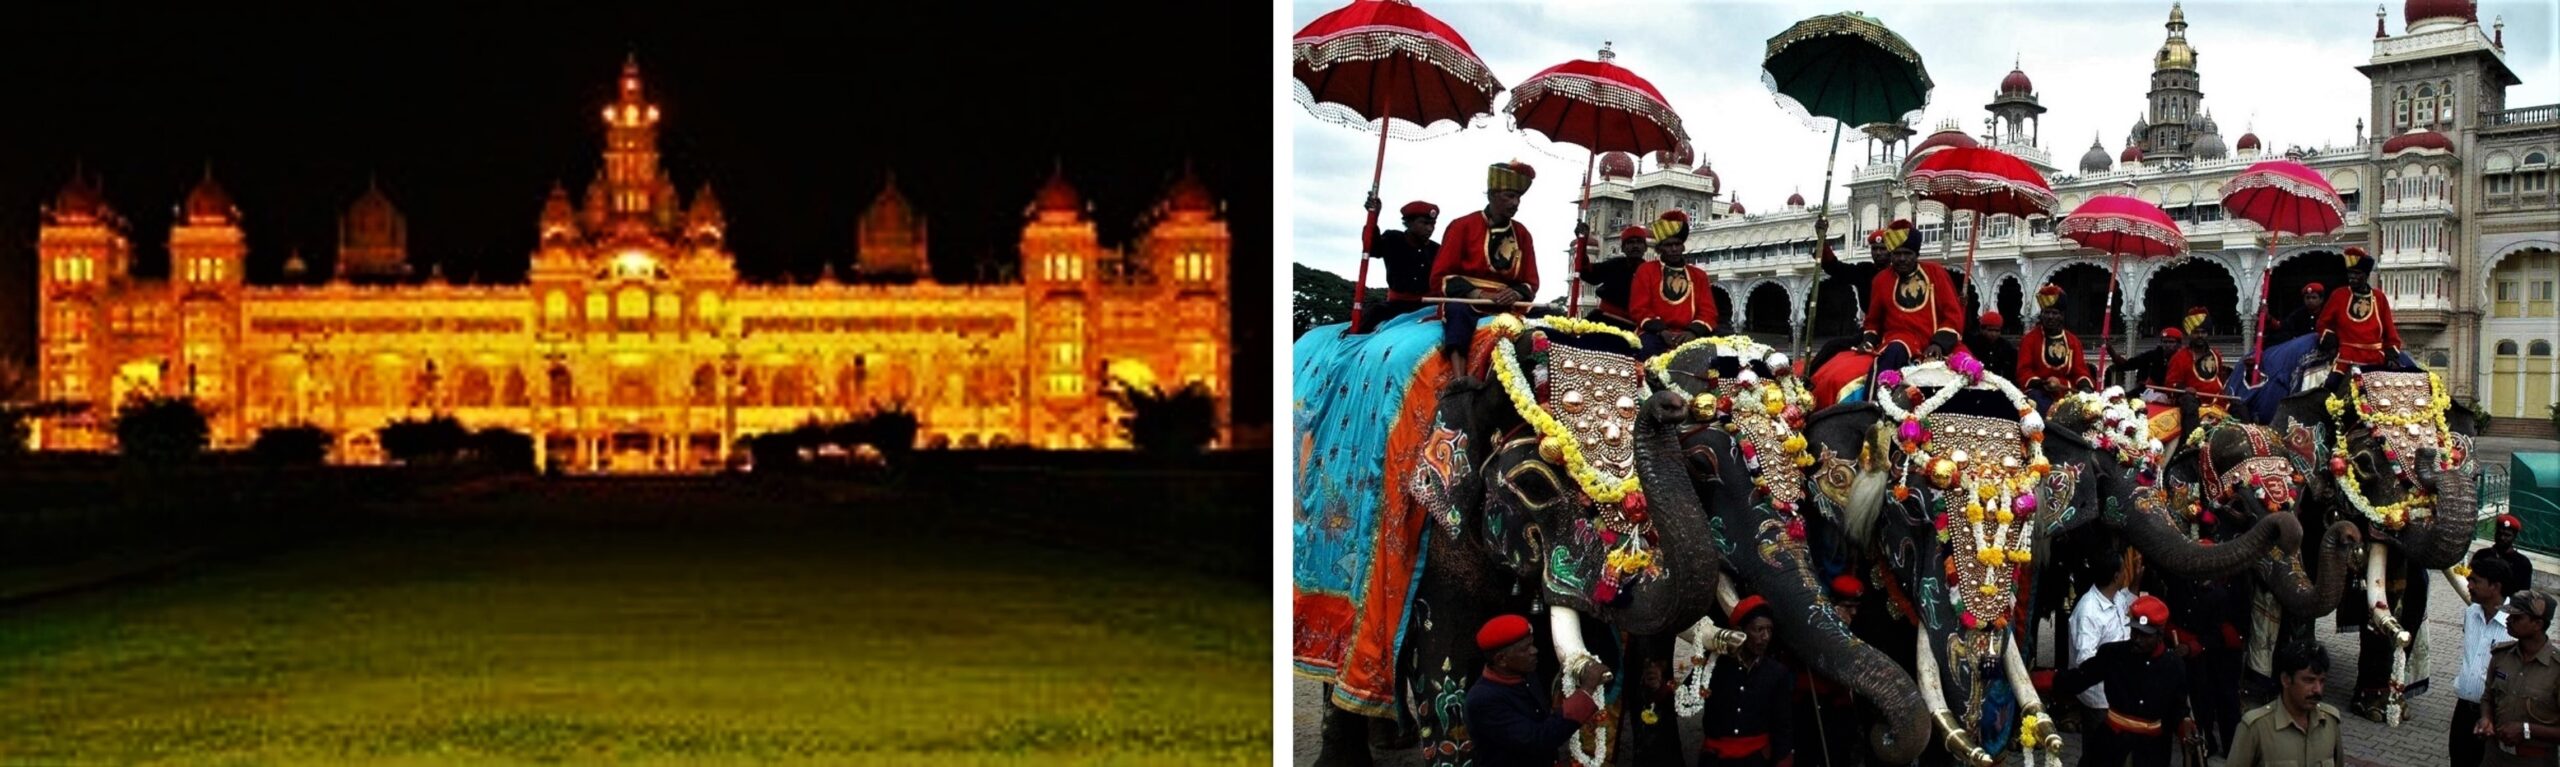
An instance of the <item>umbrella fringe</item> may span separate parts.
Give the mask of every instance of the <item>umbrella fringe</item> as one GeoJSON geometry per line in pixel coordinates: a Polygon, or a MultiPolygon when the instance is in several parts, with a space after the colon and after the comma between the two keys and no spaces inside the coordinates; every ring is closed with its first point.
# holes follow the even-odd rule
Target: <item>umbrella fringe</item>
{"type": "Polygon", "coordinates": [[[1367,25],[1342,30],[1325,35],[1295,38],[1292,48],[1295,63],[1317,72],[1342,63],[1378,61],[1404,55],[1418,59],[1434,68],[1452,75],[1480,91],[1488,105],[1493,97],[1505,88],[1472,52],[1444,40],[1417,34],[1412,29],[1390,25],[1367,25]]]}
{"type": "Polygon", "coordinates": [[[1528,79],[1513,90],[1512,98],[1505,110],[1519,127],[1553,135],[1559,126],[1545,121],[1531,122],[1543,108],[1550,96],[1562,96],[1569,105],[1588,105],[1639,116],[1652,123],[1675,141],[1671,146],[1657,147],[1643,145],[1640,137],[1631,137],[1628,146],[1590,136],[1594,143],[1586,148],[1596,152],[1623,151],[1639,154],[1675,148],[1689,139],[1680,118],[1669,106],[1635,88],[1575,73],[1552,73],[1528,79]]]}

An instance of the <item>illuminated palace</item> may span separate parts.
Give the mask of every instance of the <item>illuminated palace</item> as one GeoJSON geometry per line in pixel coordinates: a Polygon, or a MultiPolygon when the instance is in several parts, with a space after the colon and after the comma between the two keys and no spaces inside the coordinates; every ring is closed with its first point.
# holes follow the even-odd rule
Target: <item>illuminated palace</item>
{"type": "Polygon", "coordinates": [[[369,190],[342,218],[336,275],[325,284],[246,285],[240,214],[209,173],[186,197],[170,235],[167,281],[133,279],[125,227],[88,179],[74,177],[45,211],[40,236],[40,370],[44,397],[100,405],[39,426],[38,445],[50,449],[109,449],[111,405],[135,394],[192,395],[207,407],[216,446],[244,446],[262,428],[309,422],[337,434],[336,461],[379,461],[374,431],[392,420],[452,415],[473,429],[498,425],[535,435],[546,460],[585,470],[688,469],[720,465],[740,437],[902,404],[919,417],[922,446],[1124,447],[1107,387],[1138,381],[1170,389],[1197,381],[1216,395],[1223,441],[1229,389],[1228,231],[1207,191],[1187,172],[1154,207],[1129,246],[1105,247],[1062,169],[1032,194],[1020,240],[1021,278],[999,284],[937,284],[926,264],[926,224],[890,182],[860,220],[856,234],[859,283],[753,284],[739,279],[718,203],[707,184],[684,203],[660,165],[655,133],[660,111],[645,99],[636,61],[624,64],[617,101],[604,108],[604,163],[579,206],[556,184],[538,218],[540,241],[524,284],[454,286],[437,276],[406,282],[405,222],[378,189],[369,190]]]}

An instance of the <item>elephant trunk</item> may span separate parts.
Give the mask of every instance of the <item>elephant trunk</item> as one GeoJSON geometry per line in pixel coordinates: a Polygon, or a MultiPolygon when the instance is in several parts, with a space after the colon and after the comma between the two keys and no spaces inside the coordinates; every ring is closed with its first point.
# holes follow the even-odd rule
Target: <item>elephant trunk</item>
{"type": "Polygon", "coordinates": [[[2245,533],[2215,544],[2202,544],[2191,540],[2170,521],[2171,514],[2156,488],[2141,488],[2133,494],[2132,508],[2126,510],[2118,529],[2143,556],[2146,561],[2177,577],[2202,580],[2221,578],[2246,569],[2272,547],[2287,553],[2297,550],[2301,533],[2300,523],[2290,514],[2267,514],[2245,533]]]}
{"type": "Polygon", "coordinates": [[[2341,520],[2330,525],[2324,535],[2318,556],[2317,583],[2299,567],[2297,558],[2270,555],[2259,560],[2257,567],[2260,581],[2268,586],[2270,593],[2286,615],[2314,618],[2324,616],[2334,610],[2343,594],[2349,571],[2357,564],[2355,557],[2362,541],[2354,523],[2341,520]]]}
{"type": "Polygon", "coordinates": [[[2432,451],[2422,450],[2417,457],[2417,472],[2422,485],[2436,492],[2436,504],[2428,523],[2408,536],[2405,544],[2411,567],[2431,570],[2452,566],[2462,559],[2473,537],[2478,508],[2474,478],[2458,472],[2442,472],[2437,469],[2437,457],[2432,451]]]}
{"type": "Polygon", "coordinates": [[[1635,585],[1625,607],[1612,613],[1612,622],[1622,630],[1636,634],[1665,634],[1688,628],[1709,611],[1709,602],[1721,573],[1722,558],[1708,537],[1707,510],[1699,499],[1686,464],[1680,429],[1686,418],[1689,397],[1672,389],[1653,394],[1636,419],[1634,463],[1643,490],[1645,507],[1658,536],[1663,577],[1635,585]]]}
{"type": "MultiPolygon", "coordinates": [[[[1827,610],[1821,611],[1825,618],[1816,622],[1805,618],[1809,610],[1789,608],[1785,603],[1802,599],[1772,599],[1780,619],[1780,635],[1796,656],[1808,662],[1819,677],[1846,687],[1853,695],[1874,705],[1884,718],[1870,728],[1867,737],[1869,750],[1882,764],[1906,764],[1916,759],[1927,746],[1933,720],[1912,676],[1872,645],[1854,640],[1827,610]]],[[[1773,596],[1788,589],[1763,589],[1763,596],[1773,596]]]]}

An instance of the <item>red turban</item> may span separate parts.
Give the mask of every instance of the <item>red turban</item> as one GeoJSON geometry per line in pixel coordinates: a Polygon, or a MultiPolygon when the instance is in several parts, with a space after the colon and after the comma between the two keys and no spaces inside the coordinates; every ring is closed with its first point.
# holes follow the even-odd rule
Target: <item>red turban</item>
{"type": "Polygon", "coordinates": [[[2522,525],[2520,518],[2511,514],[2501,514],[2497,519],[2497,527],[2504,529],[2509,529],[2520,530],[2522,525]]]}
{"type": "Polygon", "coordinates": [[[1622,240],[1640,240],[1649,239],[1649,232],[1647,228],[1643,226],[1627,226],[1620,233],[1622,240]]]}
{"type": "Polygon", "coordinates": [[[2003,326],[2005,318],[1999,313],[1995,311],[1986,311],[1980,315],[1979,322],[1982,326],[1996,328],[2003,326]]]}
{"type": "Polygon", "coordinates": [[[1406,217],[1426,216],[1437,218],[1440,209],[1435,205],[1425,201],[1418,200],[1405,204],[1401,210],[1401,216],[1406,217]]]}
{"type": "Polygon", "coordinates": [[[1476,639],[1480,650],[1489,651],[1500,649],[1527,638],[1532,634],[1532,628],[1527,619],[1515,614],[1504,614],[1489,621],[1478,631],[1476,639]]]}
{"type": "Polygon", "coordinates": [[[1856,576],[1844,573],[1834,579],[1831,583],[1831,589],[1837,596],[1856,598],[1863,595],[1863,584],[1856,576]]]}
{"type": "Polygon", "coordinates": [[[1765,610],[1768,606],[1766,601],[1758,595],[1742,598],[1731,611],[1731,621],[1737,628],[1751,617],[1754,612],[1765,610]]]}
{"type": "Polygon", "coordinates": [[[2311,282],[2304,287],[2304,291],[2325,294],[2326,292],[2325,286],[2317,282],[2311,282]]]}
{"type": "Polygon", "coordinates": [[[2160,334],[2162,338],[2174,340],[2183,340],[2184,334],[2178,327],[2164,327],[2160,334]]]}

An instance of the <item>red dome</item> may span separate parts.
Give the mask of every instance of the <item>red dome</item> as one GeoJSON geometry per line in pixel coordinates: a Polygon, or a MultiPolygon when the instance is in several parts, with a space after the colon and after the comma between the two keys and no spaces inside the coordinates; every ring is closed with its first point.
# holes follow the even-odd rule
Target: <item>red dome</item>
{"type": "Polygon", "coordinates": [[[1738,197],[1730,200],[1730,209],[1732,215],[1744,215],[1746,212],[1742,204],[1739,202],[1738,197]]]}
{"type": "Polygon", "coordinates": [[[2404,23],[2413,26],[2430,19],[2444,18],[2477,23],[2476,2],[2469,0],[2406,0],[2404,7],[2404,23]]]}
{"type": "Polygon", "coordinates": [[[1792,193],[1787,199],[1785,204],[1790,207],[1803,207],[1807,204],[1801,193],[1792,193]]]}
{"type": "Polygon", "coordinates": [[[2135,145],[2128,145],[2119,156],[2119,162],[2138,162],[2143,158],[2140,149],[2135,145]]]}
{"type": "Polygon", "coordinates": [[[1635,172],[1635,158],[1624,152],[1614,151],[1601,156],[1599,163],[1599,170],[1602,178],[1631,178],[1635,172]]]}
{"type": "Polygon", "coordinates": [[[1168,210],[1174,212],[1213,212],[1214,200],[1205,185],[1196,176],[1187,162],[1183,174],[1169,192],[1165,204],[1168,210]]]}
{"type": "Polygon", "coordinates": [[[2004,95],[2026,95],[2032,93],[2033,87],[2031,82],[2027,75],[2020,69],[2013,69],[2000,83],[1999,94],[2004,95]]]}
{"type": "Polygon", "coordinates": [[[1702,162],[1695,168],[1695,173],[1709,180],[1710,191],[1722,191],[1720,176],[1712,170],[1712,162],[1702,162]]]}
{"type": "Polygon", "coordinates": [[[213,178],[208,166],[205,176],[186,198],[184,206],[185,215],[191,221],[229,221],[237,214],[231,199],[213,178]]]}
{"type": "Polygon", "coordinates": [[[2383,146],[2383,153],[2388,155],[2411,150],[2432,150],[2451,151],[2452,144],[2449,138],[2438,132],[2428,130],[2406,133],[2389,139],[2383,146]]]}
{"type": "Polygon", "coordinates": [[[1936,150],[1946,148],[1972,148],[1980,146],[1976,140],[1959,129],[1946,129],[1930,135],[1911,150],[1908,156],[1914,160],[1936,150]]]}
{"type": "Polygon", "coordinates": [[[86,220],[104,217],[109,211],[101,192],[76,170],[74,176],[59,192],[49,211],[58,220],[86,220]]]}
{"type": "Polygon", "coordinates": [[[1053,175],[1037,193],[1034,204],[1037,211],[1046,212],[1080,213],[1082,208],[1080,197],[1074,188],[1065,180],[1061,163],[1053,172],[1053,175]]]}
{"type": "Polygon", "coordinates": [[[1652,157],[1665,168],[1682,167],[1687,167],[1696,161],[1693,149],[1685,141],[1673,149],[1654,152],[1652,157]]]}
{"type": "Polygon", "coordinates": [[[2261,141],[2252,131],[2239,138],[2235,146],[2237,150],[2248,150],[2261,148],[2261,141]]]}

